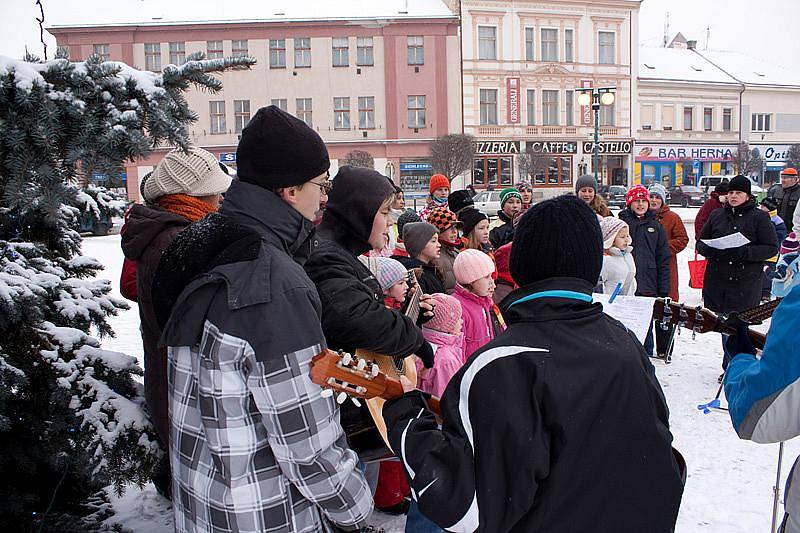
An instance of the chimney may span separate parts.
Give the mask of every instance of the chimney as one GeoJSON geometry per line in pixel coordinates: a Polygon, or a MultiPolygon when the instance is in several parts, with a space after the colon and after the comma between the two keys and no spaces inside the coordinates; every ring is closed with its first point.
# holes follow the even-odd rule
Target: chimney
{"type": "Polygon", "coordinates": [[[696,48],[697,41],[695,40],[688,40],[687,43],[687,48],[690,50],[695,50],[696,48]]]}

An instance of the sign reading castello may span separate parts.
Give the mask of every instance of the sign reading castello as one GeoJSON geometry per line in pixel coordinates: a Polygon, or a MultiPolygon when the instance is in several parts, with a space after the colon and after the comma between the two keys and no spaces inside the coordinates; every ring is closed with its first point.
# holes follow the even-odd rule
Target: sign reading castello
{"type": "MultiPolygon", "coordinates": [[[[598,152],[601,154],[630,154],[634,143],[630,140],[625,140],[623,141],[602,141],[598,143],[598,152]]],[[[584,141],[582,144],[582,150],[584,154],[593,153],[594,147],[594,141],[584,141]]]]}
{"type": "Polygon", "coordinates": [[[475,152],[477,155],[498,154],[520,154],[519,141],[475,141],[475,152]]]}

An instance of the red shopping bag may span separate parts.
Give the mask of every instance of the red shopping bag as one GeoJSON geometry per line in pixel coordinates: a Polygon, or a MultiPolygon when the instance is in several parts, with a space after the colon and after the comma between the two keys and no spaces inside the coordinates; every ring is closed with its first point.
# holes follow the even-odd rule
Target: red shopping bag
{"type": "Polygon", "coordinates": [[[688,265],[690,274],[689,287],[702,290],[704,282],[704,277],[707,265],[707,259],[702,259],[698,260],[698,255],[696,250],[694,260],[688,261],[688,265]]]}

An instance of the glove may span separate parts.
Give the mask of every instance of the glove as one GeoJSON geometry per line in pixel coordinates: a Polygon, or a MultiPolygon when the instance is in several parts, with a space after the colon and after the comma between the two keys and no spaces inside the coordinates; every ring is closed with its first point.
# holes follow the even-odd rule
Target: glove
{"type": "Polygon", "coordinates": [[[742,261],[746,254],[746,249],[742,245],[742,247],[720,250],[715,257],[721,261],[742,261]]]}
{"type": "Polygon", "coordinates": [[[425,340],[420,347],[416,352],[417,357],[422,361],[425,368],[432,368],[434,365],[434,353],[432,348],[430,344],[425,340]]]}
{"type": "Polygon", "coordinates": [[[729,336],[725,344],[726,350],[733,356],[743,353],[754,355],[756,354],[756,349],[749,338],[747,325],[743,323],[739,323],[737,327],[737,334],[729,336]]]}

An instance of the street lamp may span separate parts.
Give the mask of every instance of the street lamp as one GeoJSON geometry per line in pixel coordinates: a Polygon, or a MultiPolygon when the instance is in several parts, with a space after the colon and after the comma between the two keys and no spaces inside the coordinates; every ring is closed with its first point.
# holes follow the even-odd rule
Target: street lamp
{"type": "Polygon", "coordinates": [[[592,161],[595,182],[599,185],[598,180],[599,154],[599,114],[601,105],[612,105],[615,100],[616,87],[601,87],[599,88],[575,88],[579,92],[578,99],[578,104],[582,106],[591,106],[594,113],[594,137],[592,161]]]}

